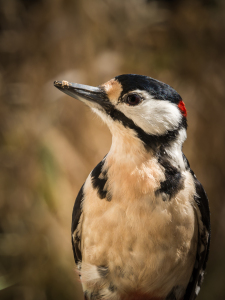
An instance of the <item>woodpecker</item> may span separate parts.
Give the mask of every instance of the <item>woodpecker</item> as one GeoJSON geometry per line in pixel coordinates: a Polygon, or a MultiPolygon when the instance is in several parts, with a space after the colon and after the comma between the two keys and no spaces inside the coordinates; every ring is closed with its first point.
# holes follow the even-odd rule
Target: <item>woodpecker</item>
{"type": "Polygon", "coordinates": [[[56,80],[53,84],[61,91],[85,103],[107,124],[112,134],[112,144],[109,152],[98,165],[94,168],[81,188],[76,199],[72,215],[72,243],[75,261],[79,272],[86,300],[192,300],[196,298],[200,290],[208,257],[210,238],[210,214],[207,196],[201,184],[197,179],[182,151],[182,145],[186,138],[187,120],[187,112],[182,98],[171,86],[147,76],[131,74],[117,76],[104,84],[96,87],[56,80]]]}

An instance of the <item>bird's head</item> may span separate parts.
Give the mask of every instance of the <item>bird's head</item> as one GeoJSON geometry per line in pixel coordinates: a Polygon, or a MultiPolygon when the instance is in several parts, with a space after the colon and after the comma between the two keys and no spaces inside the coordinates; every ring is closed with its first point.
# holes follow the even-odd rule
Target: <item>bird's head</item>
{"type": "Polygon", "coordinates": [[[179,94],[170,86],[162,82],[146,76],[130,74],[124,74],[116,77],[98,87],[93,87],[74,83],[70,83],[66,81],[55,81],[54,84],[58,89],[71,96],[85,103],[106,122],[113,135],[120,133],[124,136],[127,135],[140,139],[145,147],[154,149],[162,144],[168,144],[177,138],[181,130],[186,132],[187,123],[186,118],[187,114],[185,106],[179,94]]]}

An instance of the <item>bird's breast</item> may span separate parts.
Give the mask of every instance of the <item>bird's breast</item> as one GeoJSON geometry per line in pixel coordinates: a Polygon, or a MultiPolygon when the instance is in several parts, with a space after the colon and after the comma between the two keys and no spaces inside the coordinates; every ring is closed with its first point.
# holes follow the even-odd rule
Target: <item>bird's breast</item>
{"type": "Polygon", "coordinates": [[[180,284],[185,286],[190,278],[195,258],[197,239],[194,212],[192,205],[194,190],[189,173],[185,174],[185,188],[179,192],[173,200],[163,202],[162,197],[155,195],[155,191],[159,188],[160,182],[165,176],[156,161],[151,161],[139,168],[135,168],[131,171],[121,167],[120,171],[109,167],[105,184],[105,189],[111,193],[110,201],[104,198],[99,197],[98,189],[93,186],[93,177],[89,176],[84,187],[85,199],[83,203],[82,248],[83,261],[82,266],[82,278],[86,289],[98,285],[105,288],[113,284],[113,291],[128,291],[132,289],[140,292],[139,298],[128,298],[133,300],[140,299],[141,295],[148,294],[158,298],[144,298],[148,299],[160,299],[160,297],[169,293],[173,287],[180,284]],[[97,272],[104,267],[105,273],[97,272]]]}

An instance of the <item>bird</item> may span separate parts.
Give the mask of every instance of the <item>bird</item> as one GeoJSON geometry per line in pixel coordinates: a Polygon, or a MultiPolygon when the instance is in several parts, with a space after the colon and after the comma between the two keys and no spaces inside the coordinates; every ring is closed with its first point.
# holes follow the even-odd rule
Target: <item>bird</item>
{"type": "Polygon", "coordinates": [[[73,252],[83,289],[85,300],[194,300],[199,293],[203,279],[208,258],[210,241],[210,213],[208,200],[205,190],[194,174],[187,159],[183,153],[182,147],[187,135],[187,111],[181,96],[170,86],[160,81],[144,75],[122,74],[97,87],[63,81],[55,81],[54,85],[61,91],[82,102],[101,118],[108,127],[112,135],[112,143],[109,152],[91,172],[77,195],[72,214],[72,224],[71,228],[73,252]]]}

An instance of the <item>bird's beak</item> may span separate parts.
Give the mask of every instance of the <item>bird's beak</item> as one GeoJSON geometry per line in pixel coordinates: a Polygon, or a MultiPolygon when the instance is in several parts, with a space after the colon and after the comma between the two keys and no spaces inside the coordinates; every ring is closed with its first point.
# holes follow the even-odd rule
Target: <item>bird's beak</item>
{"type": "Polygon", "coordinates": [[[70,96],[79,100],[91,107],[95,107],[96,105],[97,104],[102,106],[106,98],[106,94],[104,90],[102,88],[98,87],[93,87],[91,86],[74,83],[70,83],[66,81],[54,81],[54,86],[58,88],[61,91],[69,95],[70,96]]]}

